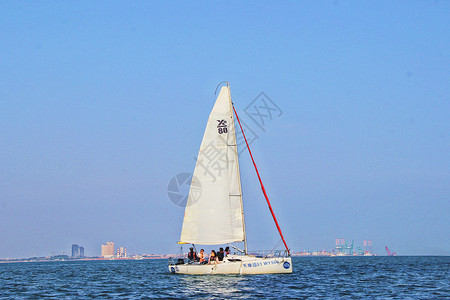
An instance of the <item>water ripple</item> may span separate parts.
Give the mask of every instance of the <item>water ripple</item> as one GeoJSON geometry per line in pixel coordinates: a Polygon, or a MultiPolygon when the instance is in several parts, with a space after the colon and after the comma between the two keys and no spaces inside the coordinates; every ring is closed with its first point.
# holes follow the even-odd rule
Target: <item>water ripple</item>
{"type": "Polygon", "coordinates": [[[294,273],[282,275],[225,275],[203,276],[173,275],[168,272],[165,260],[123,261],[80,261],[0,264],[0,299],[20,298],[81,299],[101,298],[110,299],[152,299],[156,298],[169,299],[188,299],[193,297],[202,299],[246,299],[250,298],[277,299],[283,298],[298,299],[310,298],[359,299],[363,298],[386,299],[434,299],[450,297],[450,257],[309,257],[307,258],[294,258],[294,273]]]}

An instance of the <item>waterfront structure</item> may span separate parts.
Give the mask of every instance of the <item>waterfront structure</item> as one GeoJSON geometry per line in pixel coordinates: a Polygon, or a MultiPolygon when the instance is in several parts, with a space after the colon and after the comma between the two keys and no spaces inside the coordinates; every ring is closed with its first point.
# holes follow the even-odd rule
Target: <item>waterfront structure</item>
{"type": "Polygon", "coordinates": [[[120,249],[119,247],[117,251],[118,255],[116,256],[121,257],[127,257],[126,250],[126,248],[124,247],[120,247],[120,249]]]}
{"type": "Polygon", "coordinates": [[[353,249],[354,241],[352,241],[351,246],[345,239],[341,238],[337,238],[336,241],[336,251],[338,256],[354,255],[353,249]]]}
{"type": "Polygon", "coordinates": [[[84,247],[80,246],[77,244],[72,244],[72,253],[71,257],[73,258],[77,258],[84,257],[84,247]]]}
{"type": "Polygon", "coordinates": [[[363,243],[363,248],[359,247],[357,247],[354,251],[354,241],[352,240],[351,244],[345,239],[341,238],[337,238],[336,241],[336,255],[339,256],[349,256],[353,255],[366,256],[376,256],[373,252],[372,244],[372,240],[364,240],[363,243]]]}
{"type": "Polygon", "coordinates": [[[391,254],[391,252],[387,246],[385,246],[385,250],[386,250],[388,256],[396,256],[396,252],[392,252],[391,254]]]}
{"type": "Polygon", "coordinates": [[[126,258],[127,256],[127,252],[125,251],[127,251],[125,247],[118,247],[116,251],[116,257],[119,258],[126,258]]]}
{"type": "Polygon", "coordinates": [[[75,258],[79,257],[79,248],[78,244],[72,244],[72,258],[75,258]]]}
{"type": "Polygon", "coordinates": [[[114,255],[114,242],[107,242],[106,244],[102,244],[101,247],[101,256],[105,258],[112,258],[114,255]]]}

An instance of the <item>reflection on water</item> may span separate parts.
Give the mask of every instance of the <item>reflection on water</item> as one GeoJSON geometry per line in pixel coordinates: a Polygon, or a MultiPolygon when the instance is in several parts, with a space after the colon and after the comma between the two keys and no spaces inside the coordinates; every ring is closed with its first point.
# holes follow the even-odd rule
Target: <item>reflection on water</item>
{"type": "Polygon", "coordinates": [[[252,289],[245,283],[249,280],[245,276],[235,275],[204,275],[200,276],[184,275],[175,275],[178,276],[183,276],[179,279],[181,286],[184,286],[184,295],[201,296],[211,296],[224,297],[228,298],[234,295],[248,292],[252,289]]]}

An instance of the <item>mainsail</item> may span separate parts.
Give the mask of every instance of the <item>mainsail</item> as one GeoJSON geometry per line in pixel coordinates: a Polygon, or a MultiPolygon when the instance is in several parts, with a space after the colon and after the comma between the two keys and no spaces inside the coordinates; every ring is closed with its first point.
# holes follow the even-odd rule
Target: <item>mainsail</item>
{"type": "Polygon", "coordinates": [[[234,120],[229,85],[221,89],[208,121],[197,159],[185,212],[182,230],[180,239],[180,243],[211,245],[223,244],[245,240],[245,230],[242,199],[234,120]]]}

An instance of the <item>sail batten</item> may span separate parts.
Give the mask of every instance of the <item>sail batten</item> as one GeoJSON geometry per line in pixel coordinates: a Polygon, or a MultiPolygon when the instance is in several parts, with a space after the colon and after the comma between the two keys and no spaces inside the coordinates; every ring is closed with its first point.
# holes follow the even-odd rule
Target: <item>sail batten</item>
{"type": "Polygon", "coordinates": [[[182,243],[188,243],[210,245],[223,244],[244,241],[245,233],[241,187],[234,120],[229,91],[229,87],[222,87],[209,117],[203,139],[200,148],[193,176],[184,218],[180,241],[182,243]]]}

